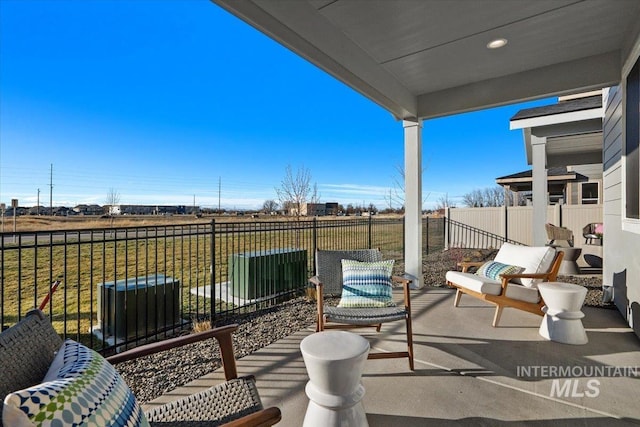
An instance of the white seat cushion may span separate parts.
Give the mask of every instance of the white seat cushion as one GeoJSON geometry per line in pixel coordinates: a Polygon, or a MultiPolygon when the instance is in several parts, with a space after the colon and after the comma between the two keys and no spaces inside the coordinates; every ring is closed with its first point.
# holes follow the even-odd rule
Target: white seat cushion
{"type": "MultiPolygon", "coordinates": [[[[501,247],[496,256],[494,261],[506,264],[519,266],[524,268],[523,273],[543,273],[549,271],[555,257],[555,249],[551,247],[532,247],[516,245],[508,243],[504,243],[501,247]]],[[[534,288],[542,281],[539,279],[519,279],[514,281],[528,287],[534,288]]]]}
{"type": "Polygon", "coordinates": [[[506,290],[505,295],[509,298],[522,301],[533,303],[538,303],[540,300],[540,296],[539,292],[537,288],[527,287],[519,284],[509,283],[506,290]]]}
{"type": "Polygon", "coordinates": [[[501,292],[501,282],[471,273],[466,273],[454,271],[448,271],[446,274],[446,279],[447,281],[462,287],[484,294],[499,295],[501,292]]]}
{"type": "MultiPolygon", "coordinates": [[[[448,271],[446,274],[446,280],[456,285],[482,294],[497,295],[501,294],[501,282],[471,273],[465,273],[454,271],[448,271]]],[[[532,288],[513,283],[509,283],[505,292],[505,296],[513,299],[527,302],[536,303],[540,302],[540,296],[537,288],[532,288]]]]}

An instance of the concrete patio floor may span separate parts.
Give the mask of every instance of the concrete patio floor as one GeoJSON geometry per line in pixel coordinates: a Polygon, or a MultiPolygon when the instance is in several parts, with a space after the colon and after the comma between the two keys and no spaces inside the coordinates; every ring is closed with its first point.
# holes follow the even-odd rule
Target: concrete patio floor
{"type": "MultiPolygon", "coordinates": [[[[412,292],[415,357],[415,372],[410,372],[406,359],[370,360],[366,362],[362,382],[366,390],[363,402],[370,426],[411,426],[482,425],[490,426],[517,425],[534,426],[557,425],[569,426],[640,425],[640,342],[616,310],[584,307],[584,323],[589,340],[587,345],[575,346],[546,341],[537,332],[542,317],[511,309],[504,310],[500,327],[491,327],[494,306],[464,295],[459,308],[453,308],[454,290],[439,288],[425,288],[412,292]],[[553,369],[573,371],[570,376],[553,373],[553,369]]],[[[264,406],[277,406],[283,411],[282,426],[301,426],[308,401],[303,389],[308,379],[299,346],[301,340],[314,331],[310,327],[237,361],[240,375],[255,374],[264,406]]],[[[385,324],[381,333],[359,330],[377,351],[390,351],[404,347],[404,323],[385,324]]],[[[217,371],[154,401],[149,406],[190,394],[224,380],[222,372],[217,371]]]]}

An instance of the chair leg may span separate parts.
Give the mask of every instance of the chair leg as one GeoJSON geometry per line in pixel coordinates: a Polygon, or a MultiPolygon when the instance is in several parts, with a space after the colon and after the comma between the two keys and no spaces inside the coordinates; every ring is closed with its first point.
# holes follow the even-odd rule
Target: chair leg
{"type": "Polygon", "coordinates": [[[454,301],[454,307],[458,307],[458,305],[460,301],[462,294],[462,292],[458,289],[457,288],[456,295],[454,301]]]}
{"type": "Polygon", "coordinates": [[[319,332],[320,330],[320,325],[321,321],[320,320],[320,316],[318,315],[316,315],[316,332],[319,332]]]}
{"type": "Polygon", "coordinates": [[[406,320],[407,340],[408,344],[409,362],[409,366],[411,371],[414,371],[414,354],[413,349],[412,326],[411,317],[408,313],[406,320]]]}
{"type": "Polygon", "coordinates": [[[377,324],[376,328],[376,332],[380,332],[381,330],[381,326],[382,324],[380,323],[378,324],[377,324]]]}
{"type": "Polygon", "coordinates": [[[324,330],[325,328],[326,318],[323,314],[322,316],[318,316],[318,323],[317,332],[325,331],[324,330]]]}
{"type": "Polygon", "coordinates": [[[493,327],[497,327],[502,313],[503,307],[504,306],[498,305],[497,304],[492,325],[493,327]]]}

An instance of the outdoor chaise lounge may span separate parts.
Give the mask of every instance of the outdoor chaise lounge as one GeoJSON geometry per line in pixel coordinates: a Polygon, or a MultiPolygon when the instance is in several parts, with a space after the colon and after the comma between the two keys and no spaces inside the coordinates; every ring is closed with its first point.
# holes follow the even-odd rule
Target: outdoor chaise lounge
{"type": "Polygon", "coordinates": [[[493,327],[497,327],[504,307],[511,307],[543,316],[544,303],[537,288],[537,283],[544,281],[555,282],[563,256],[563,252],[552,247],[530,247],[504,243],[501,247],[493,261],[485,262],[459,262],[462,271],[450,271],[446,273],[447,285],[457,288],[454,304],[457,308],[463,293],[496,305],[493,322],[493,327]],[[472,273],[467,270],[472,267],[477,267],[476,273],[472,273]]]}
{"type": "Polygon", "coordinates": [[[4,401],[2,409],[4,427],[19,425],[34,418],[41,421],[55,419],[64,425],[71,425],[80,420],[92,419],[95,424],[104,426],[145,425],[145,418],[154,426],[271,426],[281,419],[280,410],[275,407],[264,410],[253,377],[238,377],[232,345],[232,333],[238,325],[231,325],[141,346],[105,359],[97,353],[72,340],[63,341],[53,328],[48,318],[39,310],[34,310],[15,325],[0,334],[0,364],[2,371],[0,378],[0,396],[4,401]],[[132,393],[112,365],[187,344],[215,337],[220,346],[226,381],[206,390],[163,405],[143,414],[132,393]]]}
{"type": "Polygon", "coordinates": [[[410,370],[414,370],[411,310],[409,286],[412,281],[403,277],[392,276],[393,260],[383,261],[381,252],[376,249],[361,249],[348,251],[316,250],[316,261],[317,275],[309,279],[316,289],[317,311],[317,331],[334,328],[342,329],[364,327],[375,327],[379,333],[382,323],[404,320],[406,325],[407,350],[395,352],[369,352],[368,359],[395,358],[408,358],[410,370]],[[397,306],[392,299],[392,282],[402,284],[404,291],[404,302],[397,306]],[[327,305],[323,298],[327,296],[341,296],[340,303],[336,306],[327,305]]]}

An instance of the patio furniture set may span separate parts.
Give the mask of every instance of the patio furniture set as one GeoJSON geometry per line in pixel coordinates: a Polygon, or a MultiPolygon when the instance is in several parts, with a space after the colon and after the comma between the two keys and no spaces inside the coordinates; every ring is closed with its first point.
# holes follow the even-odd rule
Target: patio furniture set
{"type": "MultiPolygon", "coordinates": [[[[281,412],[277,407],[263,408],[254,377],[238,377],[231,338],[238,325],[231,325],[141,346],[106,358],[79,343],[69,340],[63,341],[42,311],[35,309],[15,325],[0,334],[0,366],[5,367],[0,384],[0,394],[4,399],[2,418],[5,426],[31,425],[34,420],[62,420],[66,423],[92,421],[100,425],[183,425],[269,426],[281,421],[281,412]],[[144,413],[113,365],[195,342],[214,338],[218,342],[226,381],[209,389],[160,406],[144,413]]],[[[409,278],[392,276],[393,260],[384,261],[379,250],[325,251],[316,252],[317,274],[309,280],[316,290],[317,318],[316,332],[302,340],[300,348],[309,378],[306,389],[309,402],[304,422],[305,427],[346,425],[367,426],[367,420],[361,401],[364,394],[361,376],[365,359],[408,358],[410,370],[414,370],[409,278]],[[325,331],[331,328],[352,328],[375,327],[379,333],[382,322],[405,321],[407,351],[371,352],[369,342],[360,335],[344,331],[325,331]],[[399,306],[393,301],[392,282],[402,284],[404,301],[399,306]],[[340,296],[340,303],[334,307],[325,303],[326,295],[340,296]]],[[[463,293],[496,305],[493,326],[498,325],[503,308],[512,307],[545,316],[539,333],[547,339],[573,344],[587,343],[580,309],[586,293],[584,288],[568,284],[554,283],[563,258],[563,252],[552,247],[522,247],[505,243],[494,260],[486,263],[460,263],[461,271],[449,271],[446,276],[447,283],[457,289],[454,306],[458,306],[463,293]],[[478,268],[477,274],[468,271],[473,265],[478,268]]]]}
{"type": "Polygon", "coordinates": [[[493,261],[485,262],[459,262],[462,271],[449,271],[446,275],[447,284],[457,289],[453,307],[458,307],[463,293],[496,305],[492,326],[497,327],[505,307],[510,307],[539,315],[544,317],[539,330],[540,335],[550,340],[568,344],[586,344],[588,340],[581,321],[584,314],[580,311],[586,296],[586,288],[573,284],[556,282],[558,273],[563,260],[565,248],[555,248],[550,246],[538,247],[525,247],[504,242],[493,261]],[[473,266],[477,269],[474,274],[469,271],[473,266]]]}

